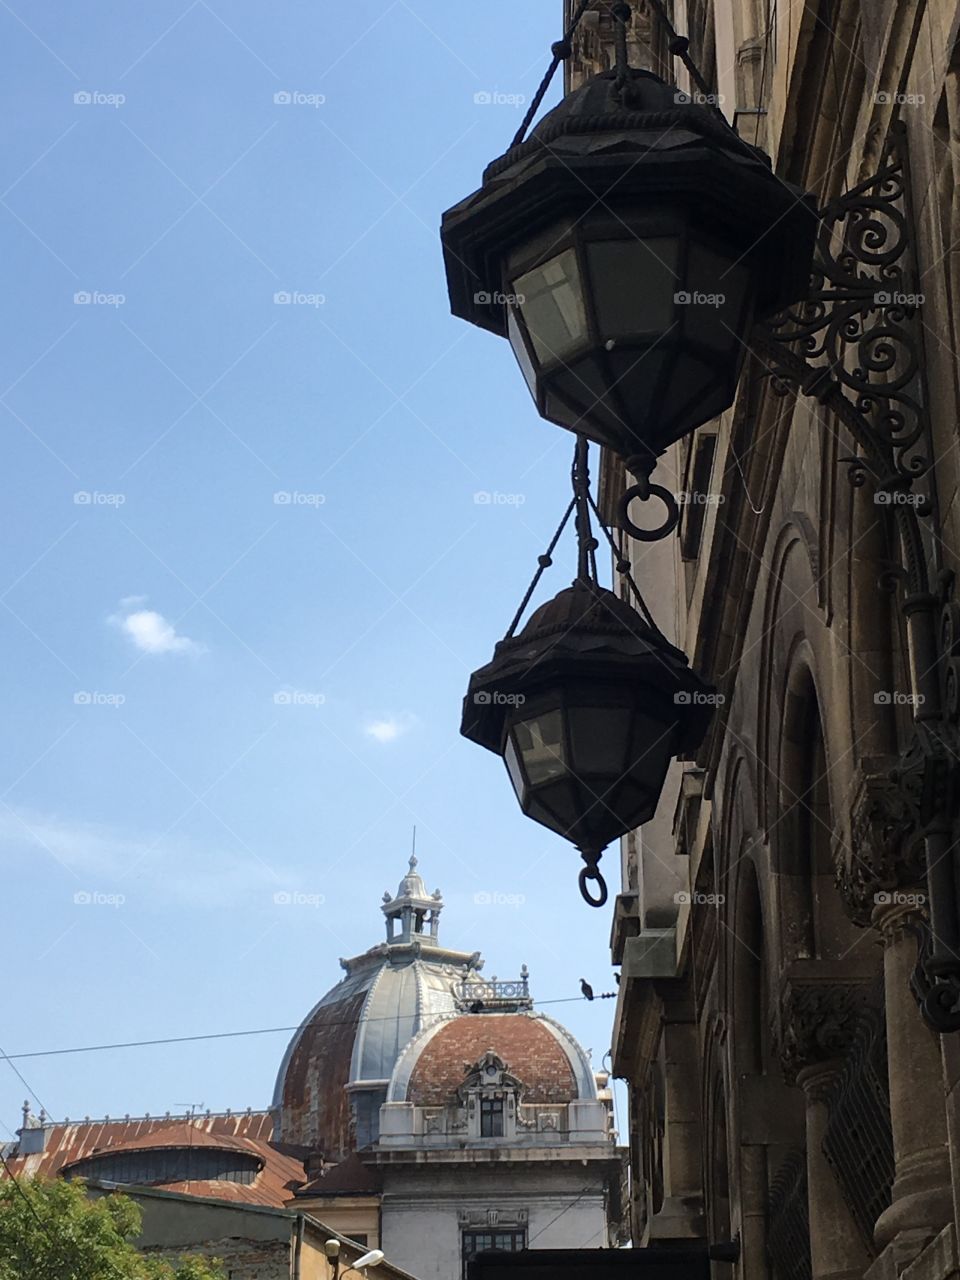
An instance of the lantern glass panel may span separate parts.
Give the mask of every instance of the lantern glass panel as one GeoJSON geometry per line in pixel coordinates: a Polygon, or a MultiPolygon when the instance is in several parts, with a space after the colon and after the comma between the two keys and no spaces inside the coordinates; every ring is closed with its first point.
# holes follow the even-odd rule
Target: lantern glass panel
{"type": "Polygon", "coordinates": [[[667,330],[673,320],[674,296],[677,290],[677,270],[679,243],[675,237],[654,237],[595,241],[587,245],[591,289],[601,339],[605,340],[640,334],[658,334],[667,330]]]}
{"type": "Polygon", "coordinates": [[[575,250],[571,247],[513,281],[513,291],[517,297],[517,303],[531,340],[535,357],[540,364],[547,364],[562,359],[585,342],[587,333],[582,281],[575,250]]]}
{"type": "Polygon", "coordinates": [[[567,770],[563,738],[563,722],[560,710],[554,710],[515,724],[510,733],[519,756],[519,764],[529,784],[535,786],[564,776],[567,770]]]}
{"type": "Polygon", "coordinates": [[[529,389],[535,400],[537,396],[536,379],[536,370],[530,357],[523,334],[515,313],[513,307],[507,307],[507,313],[508,337],[522,373],[529,389]]]}
{"type": "Polygon", "coordinates": [[[629,766],[628,753],[632,724],[632,713],[631,709],[603,706],[573,706],[568,712],[570,743],[573,768],[578,775],[602,775],[614,780],[629,766]]]}
{"type": "Polygon", "coordinates": [[[526,784],[521,767],[519,758],[512,735],[508,735],[504,755],[505,762],[511,782],[518,800],[523,804],[526,784]]]}

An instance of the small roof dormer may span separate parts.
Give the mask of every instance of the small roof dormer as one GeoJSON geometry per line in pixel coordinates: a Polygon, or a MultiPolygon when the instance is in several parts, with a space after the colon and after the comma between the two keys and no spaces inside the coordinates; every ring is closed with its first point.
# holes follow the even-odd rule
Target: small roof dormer
{"type": "Polygon", "coordinates": [[[411,855],[408,870],[401,881],[396,895],[392,897],[388,891],[383,894],[382,910],[386,918],[387,943],[409,943],[418,939],[426,943],[436,943],[438,939],[439,916],[443,906],[443,900],[439,889],[430,895],[422,877],[416,869],[418,864],[417,856],[411,855]]]}

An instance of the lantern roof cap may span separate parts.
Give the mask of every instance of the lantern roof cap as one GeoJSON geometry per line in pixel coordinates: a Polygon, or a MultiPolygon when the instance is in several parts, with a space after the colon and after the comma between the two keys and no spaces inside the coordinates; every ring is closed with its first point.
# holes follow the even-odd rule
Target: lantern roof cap
{"type": "Polygon", "coordinates": [[[578,677],[614,682],[644,682],[650,686],[651,698],[682,705],[681,718],[688,725],[688,741],[698,743],[711,713],[706,696],[713,691],[689,666],[686,655],[667,640],[627,602],[589,578],[580,578],[535,611],[519,634],[498,642],[492,661],[473,673],[464,702],[461,732],[472,740],[499,754],[504,722],[511,707],[545,689],[578,677]],[[678,700],[676,694],[691,695],[678,700]]]}
{"type": "Polygon", "coordinates": [[[809,266],[818,222],[813,198],[776,176],[766,153],[742,140],[716,108],[696,101],[648,71],[630,69],[623,96],[617,97],[615,71],[593,77],[540,120],[530,137],[486,166],[481,187],[444,214],[441,233],[453,314],[505,337],[508,313],[502,300],[504,261],[514,249],[566,216],[583,223],[592,212],[609,217],[609,210],[669,208],[675,218],[690,218],[716,236],[721,229],[731,248],[752,264],[758,288],[758,315],[773,313],[804,296],[809,285],[809,266]]]}

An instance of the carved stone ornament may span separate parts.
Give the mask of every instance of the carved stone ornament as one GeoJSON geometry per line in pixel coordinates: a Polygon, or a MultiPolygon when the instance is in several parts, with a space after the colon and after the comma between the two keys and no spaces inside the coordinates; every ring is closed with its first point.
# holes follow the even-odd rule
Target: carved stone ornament
{"type": "Polygon", "coordinates": [[[528,1211],[524,1209],[506,1209],[490,1207],[490,1208],[473,1208],[459,1209],[457,1213],[458,1224],[462,1227],[471,1228],[519,1228],[525,1226],[528,1220],[528,1211]]]}
{"type": "Polygon", "coordinates": [[[778,1048],[784,1075],[789,1083],[794,1083],[799,1072],[807,1067],[843,1057],[853,1040],[859,1020],[867,1004],[868,982],[862,981],[820,979],[806,980],[787,977],[781,991],[778,1048]]]}
{"type": "Polygon", "coordinates": [[[859,926],[869,926],[874,908],[885,894],[921,883],[924,878],[924,856],[919,834],[919,811],[913,799],[904,789],[891,762],[891,767],[877,771],[861,771],[856,781],[851,811],[852,849],[839,848],[836,857],[836,881],[849,916],[859,926]]]}

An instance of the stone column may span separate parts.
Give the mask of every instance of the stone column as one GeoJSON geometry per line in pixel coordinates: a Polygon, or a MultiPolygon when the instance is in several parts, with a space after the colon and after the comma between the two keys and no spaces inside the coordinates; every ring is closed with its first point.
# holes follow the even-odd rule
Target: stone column
{"type": "Polygon", "coordinates": [[[840,1065],[836,1060],[809,1065],[798,1073],[797,1084],[803,1089],[806,1102],[806,1148],[811,1259],[813,1280],[859,1280],[872,1260],[837,1184],[836,1179],[823,1153],[823,1142],[828,1120],[827,1098],[840,1065]]]}
{"type": "Polygon", "coordinates": [[[868,984],[867,980],[837,976],[830,962],[798,961],[791,967],[781,992],[781,1021],[780,1054],[787,1080],[803,1089],[805,1100],[805,1128],[812,1280],[859,1280],[872,1260],[822,1147],[829,1117],[827,1098],[862,1013],[868,984]]]}
{"type": "Polygon", "coordinates": [[[911,918],[917,916],[917,893],[892,892],[878,895],[883,901],[874,912],[874,923],[880,931],[884,942],[884,978],[891,1119],[896,1169],[891,1205],[879,1218],[874,1235],[880,1249],[891,1245],[898,1267],[907,1264],[952,1218],[952,1196],[941,1051],[938,1037],[924,1022],[909,986],[917,955],[916,939],[910,928],[911,918]]]}

